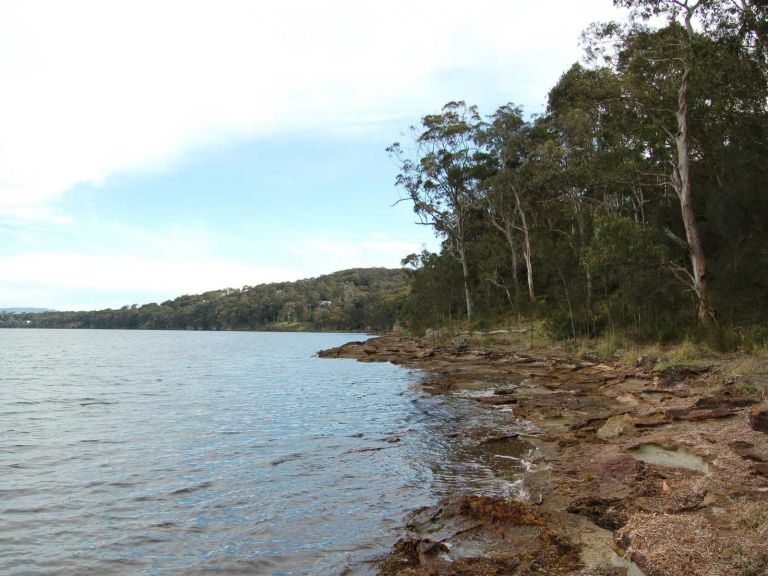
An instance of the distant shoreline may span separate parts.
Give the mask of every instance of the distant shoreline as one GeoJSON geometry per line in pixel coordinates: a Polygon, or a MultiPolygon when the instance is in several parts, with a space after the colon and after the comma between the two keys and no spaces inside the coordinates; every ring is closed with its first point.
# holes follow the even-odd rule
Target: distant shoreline
{"type": "Polygon", "coordinates": [[[365,331],[345,330],[321,330],[299,329],[295,330],[277,329],[197,329],[193,328],[187,329],[165,328],[124,328],[120,327],[112,328],[88,327],[45,327],[26,325],[28,326],[3,326],[0,322],[0,329],[17,330],[66,330],[85,331],[89,330],[102,331],[119,331],[136,332],[140,331],[153,332],[160,332],[164,331],[173,332],[203,332],[208,333],[215,332],[219,332],[223,333],[232,332],[242,333],[246,332],[263,333],[276,333],[297,334],[301,333],[314,334],[359,334],[374,337],[378,336],[377,334],[365,331]]]}

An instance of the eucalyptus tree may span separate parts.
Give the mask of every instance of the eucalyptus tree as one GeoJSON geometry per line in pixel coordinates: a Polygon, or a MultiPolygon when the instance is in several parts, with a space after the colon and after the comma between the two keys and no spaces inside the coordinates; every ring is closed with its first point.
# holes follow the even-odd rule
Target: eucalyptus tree
{"type": "Polygon", "coordinates": [[[728,184],[713,175],[713,165],[750,139],[767,148],[755,131],[766,111],[766,88],[765,3],[751,0],[614,0],[614,4],[630,9],[630,25],[625,27],[612,23],[601,26],[588,49],[593,55],[608,37],[615,40],[614,53],[603,51],[604,62],[621,78],[624,106],[635,118],[627,125],[644,147],[645,167],[638,170],[642,180],[653,183],[655,173],[657,182],[675,193],[679,216],[677,221],[669,220],[663,209],[660,224],[671,244],[686,255],[684,261],[667,263],[694,296],[699,323],[707,323],[714,315],[717,292],[712,287],[712,280],[721,281],[724,277],[710,274],[714,256],[723,243],[714,237],[706,218],[713,216],[708,205],[720,195],[728,193],[728,184]],[[655,29],[648,24],[653,18],[667,23],[655,29]]]}
{"type": "Polygon", "coordinates": [[[624,51],[640,47],[645,51],[640,57],[648,62],[651,73],[660,69],[658,65],[669,61],[672,66],[662,66],[663,72],[676,86],[676,102],[672,111],[676,125],[674,130],[669,130],[669,136],[673,140],[675,153],[671,174],[670,183],[678,198],[686,240],[678,242],[687,249],[692,270],[681,269],[688,277],[697,301],[697,314],[700,322],[706,322],[715,315],[709,297],[707,265],[698,219],[695,212],[691,170],[689,90],[695,63],[694,50],[698,35],[694,28],[694,21],[706,8],[715,4],[715,0],[614,0],[614,4],[628,8],[632,11],[632,15],[647,21],[653,17],[667,18],[671,34],[666,38],[654,38],[669,43],[664,45],[633,42],[632,33],[639,31],[641,36],[646,32],[636,28],[630,31],[630,36],[625,43],[624,51]]]}
{"type": "Polygon", "coordinates": [[[526,212],[523,201],[524,188],[529,184],[523,176],[521,169],[531,148],[530,125],[523,119],[522,109],[509,103],[498,108],[479,133],[479,138],[487,147],[496,165],[496,170],[489,179],[484,182],[486,204],[491,225],[503,235],[511,254],[514,277],[516,284],[517,254],[520,248],[525,262],[528,293],[530,301],[536,301],[533,269],[530,219],[526,212]]]}
{"type": "Polygon", "coordinates": [[[467,246],[468,242],[468,226],[472,211],[476,209],[478,205],[480,183],[484,180],[488,167],[488,157],[476,139],[481,118],[476,108],[461,101],[447,103],[438,114],[424,116],[419,127],[411,127],[412,146],[405,150],[398,142],[386,149],[397,163],[400,171],[395,184],[405,192],[405,199],[412,201],[414,211],[422,223],[433,227],[437,235],[446,239],[452,255],[461,263],[466,313],[468,320],[473,317],[473,304],[467,246]]]}

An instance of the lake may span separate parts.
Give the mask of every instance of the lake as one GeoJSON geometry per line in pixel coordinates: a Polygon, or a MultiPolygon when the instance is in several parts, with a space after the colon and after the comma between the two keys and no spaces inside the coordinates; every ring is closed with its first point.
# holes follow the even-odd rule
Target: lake
{"type": "Polygon", "coordinates": [[[416,384],[424,375],[397,366],[315,358],[316,351],[366,337],[359,334],[334,334],[0,329],[0,572],[5,576],[25,574],[370,574],[401,532],[406,512],[464,487],[494,493],[511,489],[494,475],[491,463],[481,454],[466,453],[449,432],[491,416],[469,399],[424,396],[416,384]]]}

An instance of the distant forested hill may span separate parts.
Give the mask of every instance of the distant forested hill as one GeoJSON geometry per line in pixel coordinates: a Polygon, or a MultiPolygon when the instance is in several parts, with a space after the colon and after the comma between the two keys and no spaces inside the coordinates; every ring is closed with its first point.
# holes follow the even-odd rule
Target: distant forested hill
{"type": "Polygon", "coordinates": [[[0,313],[0,326],[10,327],[160,329],[217,330],[325,330],[334,331],[385,330],[391,328],[410,291],[408,274],[403,270],[379,268],[345,270],[313,279],[223,289],[196,295],[186,295],[159,304],[133,305],[121,308],[86,312],[54,312],[10,314],[0,313]]]}

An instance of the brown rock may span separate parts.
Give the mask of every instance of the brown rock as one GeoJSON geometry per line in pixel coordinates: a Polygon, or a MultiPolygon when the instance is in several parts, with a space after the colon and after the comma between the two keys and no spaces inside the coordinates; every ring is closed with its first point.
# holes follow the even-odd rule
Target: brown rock
{"type": "Polygon", "coordinates": [[[725,408],[733,409],[734,408],[741,408],[753,405],[758,403],[759,399],[748,396],[736,396],[732,397],[724,396],[710,396],[701,398],[695,403],[696,408],[704,409],[725,408]]]}
{"type": "Polygon", "coordinates": [[[630,416],[625,414],[610,417],[602,427],[597,430],[596,435],[602,439],[611,439],[619,437],[621,435],[634,430],[634,419],[630,416]]]}
{"type": "Polygon", "coordinates": [[[596,496],[587,496],[579,499],[571,503],[566,510],[570,513],[577,514],[587,517],[600,527],[611,531],[616,530],[625,524],[627,520],[627,516],[626,511],[622,508],[620,499],[616,498],[603,498],[596,496]]]}
{"type": "Polygon", "coordinates": [[[730,443],[730,446],[735,453],[745,459],[757,462],[766,462],[766,459],[760,454],[756,452],[752,443],[738,440],[730,443]]]}
{"type": "Polygon", "coordinates": [[[628,414],[621,414],[617,416],[611,416],[597,431],[597,437],[606,440],[613,438],[617,438],[622,435],[635,429],[635,420],[628,414]]]}
{"type": "Polygon", "coordinates": [[[639,428],[650,428],[664,425],[670,422],[670,417],[661,412],[655,412],[635,419],[635,426],[639,428]]]}
{"type": "Polygon", "coordinates": [[[625,393],[616,397],[617,401],[628,406],[635,407],[639,406],[639,402],[635,396],[629,393],[625,393]]]}
{"type": "Polygon", "coordinates": [[[497,406],[513,404],[517,402],[516,398],[508,396],[501,396],[496,395],[492,396],[488,396],[480,397],[476,399],[480,404],[493,406],[497,406]]]}
{"type": "Polygon", "coordinates": [[[624,485],[630,485],[641,477],[647,465],[629,456],[623,455],[601,459],[589,468],[588,473],[593,476],[608,481],[614,481],[624,485]]]}
{"type": "Polygon", "coordinates": [[[768,403],[762,403],[764,404],[753,407],[749,414],[749,424],[753,430],[768,433],[768,403]]]}
{"type": "MultiPolygon", "coordinates": [[[[757,453],[751,446],[735,446],[735,442],[730,444],[734,452],[746,460],[751,460],[754,462],[764,462],[766,461],[765,457],[761,454],[757,453]]],[[[749,444],[746,441],[745,444],[749,444]]]]}
{"type": "Polygon", "coordinates": [[[666,415],[674,419],[690,421],[700,421],[714,419],[726,418],[735,415],[739,409],[718,408],[710,409],[698,409],[694,406],[689,408],[671,409],[666,411],[666,415]]]}
{"type": "Polygon", "coordinates": [[[681,419],[689,421],[700,421],[712,419],[718,419],[730,417],[736,414],[738,411],[737,409],[715,408],[716,409],[702,410],[691,410],[688,414],[684,415],[681,419]]]}

